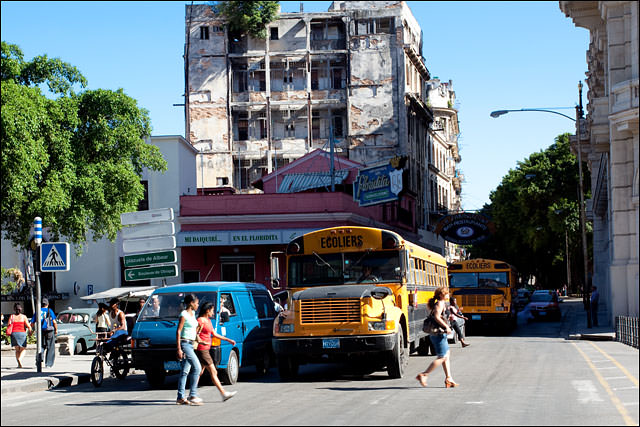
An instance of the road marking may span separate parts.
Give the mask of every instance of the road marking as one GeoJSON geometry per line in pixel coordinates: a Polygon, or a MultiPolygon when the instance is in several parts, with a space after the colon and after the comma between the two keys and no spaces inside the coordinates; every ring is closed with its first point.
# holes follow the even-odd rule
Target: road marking
{"type": "Polygon", "coordinates": [[[605,352],[592,342],[589,343],[608,359],[616,365],[638,388],[639,384],[638,379],[633,376],[629,371],[616,360],[605,352]]]}
{"type": "Polygon", "coordinates": [[[629,415],[626,409],[620,400],[613,392],[610,388],[608,384],[601,375],[585,353],[576,343],[571,343],[578,351],[583,357],[587,363],[594,373],[596,377],[600,383],[609,395],[611,400],[624,420],[626,425],[631,426],[638,425],[634,421],[629,415]]]}
{"type": "Polygon", "coordinates": [[[638,389],[638,387],[634,386],[631,386],[627,387],[620,387],[612,388],[612,390],[627,390],[638,389]]]}
{"type": "Polygon", "coordinates": [[[468,401],[470,402],[465,402],[465,404],[476,405],[481,405],[486,403],[482,401],[468,401]]]}
{"type": "Polygon", "coordinates": [[[584,404],[592,402],[602,402],[603,400],[599,395],[595,386],[592,381],[588,380],[573,380],[572,383],[573,387],[578,391],[579,395],[578,400],[584,404]]]}
{"type": "Polygon", "coordinates": [[[626,379],[629,377],[623,376],[616,376],[612,377],[602,377],[606,380],[613,380],[622,379],[626,379]]]}
{"type": "MultiPolygon", "coordinates": [[[[53,396],[48,396],[36,399],[32,399],[32,398],[22,400],[14,403],[10,403],[2,406],[11,407],[15,407],[22,406],[28,404],[32,404],[44,401],[53,399],[61,397],[58,395],[51,395],[53,396]]],[[[23,395],[19,397],[23,398],[23,395]]]]}

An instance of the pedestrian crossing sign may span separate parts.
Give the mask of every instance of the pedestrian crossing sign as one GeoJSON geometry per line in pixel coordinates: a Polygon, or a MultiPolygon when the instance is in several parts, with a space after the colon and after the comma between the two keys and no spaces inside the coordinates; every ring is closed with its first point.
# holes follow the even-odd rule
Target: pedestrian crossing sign
{"type": "Polygon", "coordinates": [[[45,243],[43,242],[40,247],[40,270],[43,272],[47,272],[70,271],[70,248],[68,243],[64,242],[49,242],[45,243]]]}

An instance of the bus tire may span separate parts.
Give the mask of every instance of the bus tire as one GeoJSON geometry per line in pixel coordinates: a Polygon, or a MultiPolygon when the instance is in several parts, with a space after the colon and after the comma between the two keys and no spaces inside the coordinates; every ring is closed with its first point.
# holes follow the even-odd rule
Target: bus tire
{"type": "Polygon", "coordinates": [[[430,344],[430,340],[428,336],[427,336],[420,338],[418,347],[417,348],[417,352],[419,356],[428,356],[429,354],[430,344]]]}
{"type": "Polygon", "coordinates": [[[278,356],[277,358],[278,372],[281,380],[292,380],[296,378],[298,374],[299,364],[292,356],[278,356]]]}
{"type": "Polygon", "coordinates": [[[401,327],[396,335],[397,339],[394,348],[389,356],[389,360],[387,366],[388,375],[392,378],[402,378],[409,361],[409,349],[405,345],[403,331],[401,327]]]}

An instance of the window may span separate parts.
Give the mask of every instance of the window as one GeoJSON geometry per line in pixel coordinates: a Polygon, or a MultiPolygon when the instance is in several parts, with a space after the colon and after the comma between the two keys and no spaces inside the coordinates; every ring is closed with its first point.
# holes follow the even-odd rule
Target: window
{"type": "Polygon", "coordinates": [[[318,70],[312,70],[311,73],[311,89],[314,90],[318,90],[319,88],[318,70]]]}
{"type": "Polygon", "coordinates": [[[321,121],[320,116],[320,112],[318,111],[312,111],[312,137],[315,141],[316,140],[321,138],[320,131],[320,123],[321,121]]]}
{"type": "Polygon", "coordinates": [[[220,26],[212,26],[212,32],[216,33],[223,32],[223,28],[220,26]]]}
{"type": "Polygon", "coordinates": [[[285,125],[285,137],[290,138],[295,138],[295,122],[290,122],[285,125]]]}
{"type": "Polygon", "coordinates": [[[217,186],[224,186],[228,185],[228,177],[218,177],[217,176],[216,181],[217,186]]]}
{"type": "Polygon", "coordinates": [[[200,273],[198,270],[194,270],[190,271],[191,270],[187,270],[183,271],[183,279],[184,283],[188,283],[199,282],[200,280],[200,273]]]}
{"type": "Polygon", "coordinates": [[[233,86],[234,92],[238,93],[247,91],[247,77],[246,64],[245,66],[233,71],[233,86]]]}
{"type": "Polygon", "coordinates": [[[343,87],[343,69],[332,69],[332,89],[342,89],[343,87]]]}
{"type": "Polygon", "coordinates": [[[270,30],[270,40],[277,40],[279,39],[278,28],[276,27],[272,27],[270,30]]]}
{"type": "Polygon", "coordinates": [[[222,312],[225,308],[227,312],[228,311],[230,316],[234,316],[237,314],[235,308],[235,306],[233,300],[232,295],[228,293],[221,293],[220,298],[220,302],[221,310],[222,312]]]}
{"type": "Polygon", "coordinates": [[[148,185],[148,181],[144,180],[140,182],[143,185],[144,189],[144,193],[143,197],[138,203],[138,211],[149,210],[149,196],[148,185]]]}
{"type": "Polygon", "coordinates": [[[209,40],[209,27],[207,26],[201,26],[200,29],[200,39],[203,40],[209,40]]]}
{"type": "Polygon", "coordinates": [[[222,281],[228,281],[255,282],[255,261],[253,256],[220,256],[221,263],[222,281]]]}
{"type": "Polygon", "coordinates": [[[342,116],[334,116],[333,119],[333,136],[336,137],[344,137],[343,124],[343,120],[342,116]]]}
{"type": "Polygon", "coordinates": [[[275,311],[273,301],[265,294],[259,294],[255,292],[252,292],[252,297],[258,314],[258,318],[262,319],[275,317],[275,311]]]}
{"type": "Polygon", "coordinates": [[[245,111],[244,113],[239,113],[238,117],[237,128],[238,129],[237,136],[239,141],[249,140],[248,139],[248,115],[245,111]]]}

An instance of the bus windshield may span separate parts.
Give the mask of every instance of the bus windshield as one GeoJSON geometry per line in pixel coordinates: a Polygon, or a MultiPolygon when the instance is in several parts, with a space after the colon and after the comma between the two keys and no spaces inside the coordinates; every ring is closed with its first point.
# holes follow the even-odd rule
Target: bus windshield
{"type": "Polygon", "coordinates": [[[483,273],[450,273],[449,278],[449,286],[452,288],[494,288],[509,287],[508,272],[485,272],[483,273]]]}
{"type": "Polygon", "coordinates": [[[369,251],[356,252],[321,254],[315,252],[309,255],[292,256],[289,261],[288,287],[299,287],[366,283],[387,282],[397,282],[401,281],[400,252],[396,251],[369,251]]]}

